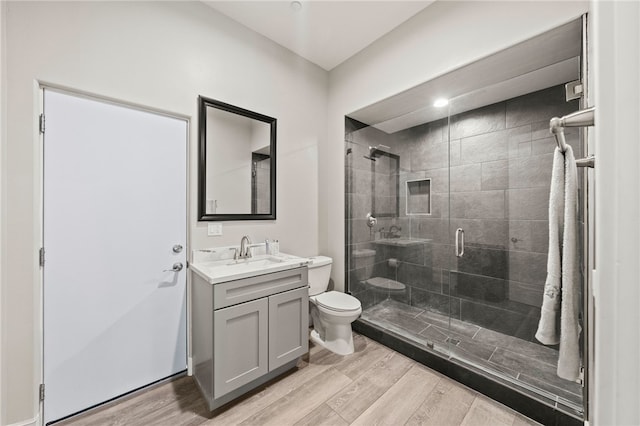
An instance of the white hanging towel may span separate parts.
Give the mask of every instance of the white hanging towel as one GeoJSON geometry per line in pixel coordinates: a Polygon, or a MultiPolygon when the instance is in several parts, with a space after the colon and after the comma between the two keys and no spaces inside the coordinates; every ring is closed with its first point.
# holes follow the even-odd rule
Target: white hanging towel
{"type": "Polygon", "coordinates": [[[565,153],[565,194],[564,227],[562,258],[562,294],[560,328],[560,347],[557,373],[559,377],[574,381],[579,378],[581,364],[579,342],[580,330],[579,315],[581,300],[578,235],[578,186],[576,162],[571,147],[567,146],[565,153]]]}
{"type": "Polygon", "coordinates": [[[549,252],[547,266],[547,278],[545,284],[540,322],[535,337],[544,344],[560,344],[557,373],[559,377],[574,381],[578,379],[581,365],[579,346],[580,324],[579,326],[580,288],[578,261],[578,223],[577,170],[572,150],[569,145],[563,155],[557,147],[554,156],[549,208],[549,252]]]}
{"type": "Polygon", "coordinates": [[[556,147],[553,161],[549,205],[549,244],[547,266],[547,275],[544,288],[541,316],[535,337],[542,343],[548,345],[558,344],[560,340],[560,329],[558,320],[560,308],[561,276],[562,272],[561,262],[562,238],[564,223],[564,163],[565,159],[561,151],[556,147]]]}

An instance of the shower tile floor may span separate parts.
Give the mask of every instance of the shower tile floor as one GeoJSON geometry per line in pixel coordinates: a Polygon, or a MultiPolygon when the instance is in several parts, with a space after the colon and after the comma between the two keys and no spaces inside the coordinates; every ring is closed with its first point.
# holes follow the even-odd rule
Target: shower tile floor
{"type": "Polygon", "coordinates": [[[582,410],[582,389],[579,384],[559,378],[556,374],[558,355],[557,350],[454,319],[450,320],[447,316],[398,302],[390,298],[363,311],[361,319],[427,347],[463,360],[477,367],[499,372],[506,376],[524,384],[551,393],[550,399],[574,410],[582,410]]]}

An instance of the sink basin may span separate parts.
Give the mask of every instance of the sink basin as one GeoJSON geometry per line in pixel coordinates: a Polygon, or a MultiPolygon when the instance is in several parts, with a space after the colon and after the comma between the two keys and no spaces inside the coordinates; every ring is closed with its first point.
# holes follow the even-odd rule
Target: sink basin
{"type": "Polygon", "coordinates": [[[267,256],[265,257],[257,258],[253,258],[238,260],[234,260],[226,263],[224,266],[232,268],[260,268],[269,266],[269,265],[281,263],[285,262],[285,258],[274,256],[267,256]]]}
{"type": "Polygon", "coordinates": [[[251,258],[234,260],[230,259],[216,260],[196,262],[190,265],[191,269],[211,284],[213,284],[276,272],[303,266],[309,263],[309,259],[285,254],[278,255],[258,255],[251,258]]]}

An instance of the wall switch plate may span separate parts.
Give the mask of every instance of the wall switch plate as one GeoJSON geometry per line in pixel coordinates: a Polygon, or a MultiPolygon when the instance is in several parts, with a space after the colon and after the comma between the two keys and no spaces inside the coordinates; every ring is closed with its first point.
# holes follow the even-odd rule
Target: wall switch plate
{"type": "Polygon", "coordinates": [[[208,236],[219,236],[223,235],[222,227],[222,223],[209,223],[208,226],[208,236]]]}

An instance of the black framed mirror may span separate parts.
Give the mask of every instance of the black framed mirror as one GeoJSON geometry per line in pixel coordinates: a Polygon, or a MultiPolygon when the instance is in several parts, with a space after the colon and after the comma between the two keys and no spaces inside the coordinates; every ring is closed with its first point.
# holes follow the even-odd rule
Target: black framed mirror
{"type": "Polygon", "coordinates": [[[205,97],[199,95],[199,156],[198,179],[198,221],[271,220],[276,218],[276,130],[277,119],[255,112],[205,97]]]}

